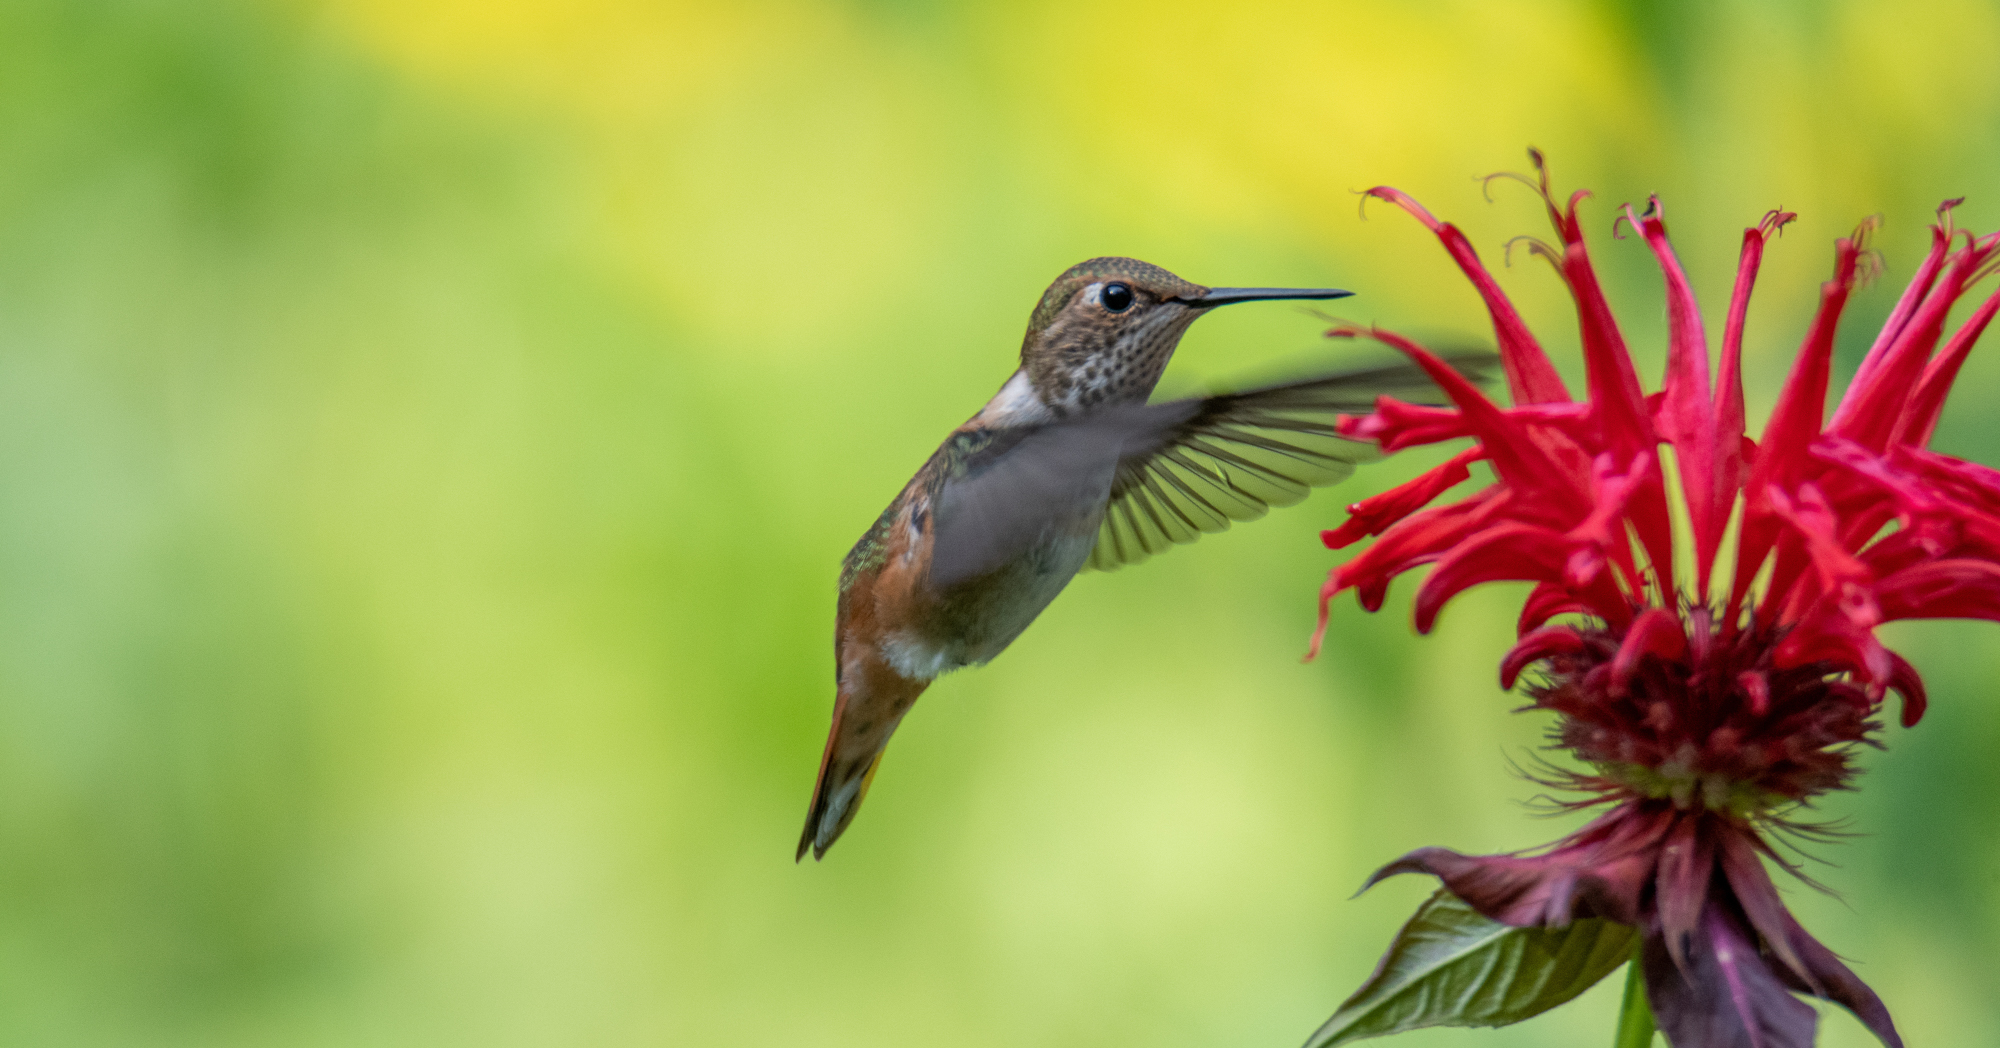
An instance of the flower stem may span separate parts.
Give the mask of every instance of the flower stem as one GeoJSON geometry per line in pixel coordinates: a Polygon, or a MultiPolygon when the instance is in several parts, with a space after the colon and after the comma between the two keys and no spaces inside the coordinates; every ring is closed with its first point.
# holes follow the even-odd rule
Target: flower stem
{"type": "Polygon", "coordinates": [[[1627,979],[1613,1048],[1651,1048],[1656,1027],[1646,994],[1641,957],[1642,939],[1634,944],[1632,956],[1627,965],[1627,979]]]}

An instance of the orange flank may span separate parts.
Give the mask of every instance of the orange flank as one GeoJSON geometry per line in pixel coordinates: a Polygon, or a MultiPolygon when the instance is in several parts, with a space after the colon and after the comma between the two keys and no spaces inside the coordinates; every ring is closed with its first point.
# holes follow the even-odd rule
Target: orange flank
{"type": "Polygon", "coordinates": [[[881,539],[885,547],[880,563],[855,575],[840,596],[835,635],[837,696],[829,732],[808,815],[795,858],[802,859],[809,848],[818,859],[843,832],[860,808],[891,736],[930,680],[905,676],[890,664],[884,653],[884,639],[905,631],[917,603],[917,581],[928,565],[928,545],[911,542],[910,509],[914,502],[906,498],[881,539]]]}

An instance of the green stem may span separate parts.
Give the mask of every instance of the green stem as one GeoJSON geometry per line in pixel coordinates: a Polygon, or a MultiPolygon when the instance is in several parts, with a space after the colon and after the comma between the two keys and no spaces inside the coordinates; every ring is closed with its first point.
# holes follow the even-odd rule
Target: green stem
{"type": "Polygon", "coordinates": [[[1644,939],[1634,944],[1632,956],[1626,967],[1628,971],[1615,1041],[1614,1048],[1651,1048],[1656,1028],[1645,990],[1645,982],[1642,970],[1641,952],[1644,939]]]}

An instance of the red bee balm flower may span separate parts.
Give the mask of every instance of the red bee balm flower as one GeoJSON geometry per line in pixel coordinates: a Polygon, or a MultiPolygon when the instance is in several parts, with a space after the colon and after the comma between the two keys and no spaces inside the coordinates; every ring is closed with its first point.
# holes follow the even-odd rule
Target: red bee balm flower
{"type": "Polygon", "coordinates": [[[1915,725],[1926,707],[1918,672],[1874,637],[1878,624],[1902,618],[2000,618],[2000,472],[1926,450],[1950,383],[2000,303],[1996,293],[1946,339],[1948,311],[2000,258],[2000,236],[1955,235],[1944,204],[1926,257],[1829,421],[1823,421],[1835,327],[1856,281],[1870,266],[1866,226],[1837,244],[1834,271],[1761,442],[1746,438],[1739,363],[1747,305],[1766,241],[1794,216],[1774,211],[1745,234],[1714,385],[1701,315],[1669,243],[1657,200],[1622,217],[1655,254],[1665,279],[1670,346],[1661,392],[1645,395],[1591,266],[1576,213],[1583,191],[1558,207],[1537,155],[1538,187],[1560,242],[1530,246],[1554,264],[1577,303],[1589,398],[1577,403],[1462,234],[1392,188],[1367,193],[1402,206],[1435,233],[1479,291],[1491,315],[1514,408],[1499,407],[1432,353],[1391,333],[1340,327],[1332,335],[1370,334],[1409,355],[1446,391],[1456,410],[1381,400],[1374,415],[1342,420],[1343,432],[1394,449],[1470,436],[1475,445],[1414,481],[1350,507],[1350,520],[1322,537],[1334,549],[1379,534],[1367,551],[1334,571],[1322,591],[1321,632],[1328,599],[1351,588],[1369,611],[1379,609],[1392,577],[1434,563],[1415,596],[1415,625],[1426,633],[1449,598],[1482,581],[1531,580],[1514,647],[1499,666],[1503,689],[1534,666],[1526,692],[1560,719],[1553,737],[1590,768],[1560,778],[1586,796],[1574,806],[1611,805],[1598,819],[1541,853],[1473,857],[1434,847],[1411,852],[1374,875],[1427,871],[1484,917],[1519,928],[1553,928],[1594,917],[1636,927],[1647,999],[1676,1048],[1792,1048],[1811,1044],[1817,1015],[1795,992],[1841,1003],[1891,1047],[1902,1043],[1880,998],[1787,912],[1764,866],[1772,830],[1807,830],[1786,813],[1854,776],[1853,747],[1869,740],[1886,690],[1900,694],[1902,724],[1915,725]],[[1455,503],[1424,507],[1467,476],[1472,460],[1489,462],[1497,482],[1455,503]]]}

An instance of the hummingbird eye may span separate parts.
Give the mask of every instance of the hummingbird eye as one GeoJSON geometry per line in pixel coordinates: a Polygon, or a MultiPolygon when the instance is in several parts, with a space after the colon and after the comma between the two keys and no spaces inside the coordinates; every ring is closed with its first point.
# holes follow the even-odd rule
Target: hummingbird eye
{"type": "Polygon", "coordinates": [[[1100,302],[1107,311],[1115,313],[1123,312],[1131,306],[1134,300],[1133,292],[1126,284],[1114,282],[1106,285],[1100,295],[1100,302]]]}

